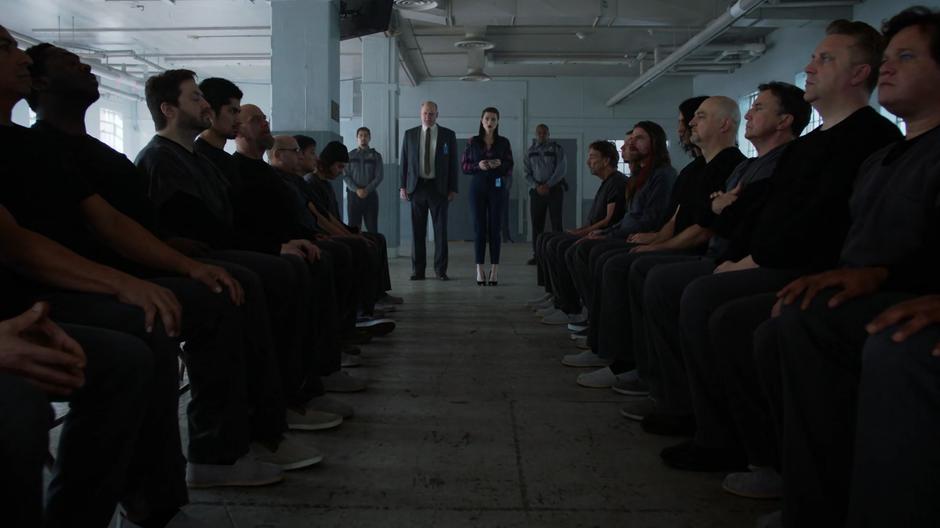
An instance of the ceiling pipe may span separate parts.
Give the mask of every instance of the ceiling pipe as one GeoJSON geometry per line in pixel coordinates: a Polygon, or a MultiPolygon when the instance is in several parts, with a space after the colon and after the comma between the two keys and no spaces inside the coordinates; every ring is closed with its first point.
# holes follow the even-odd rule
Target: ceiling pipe
{"type": "Polygon", "coordinates": [[[143,102],[144,98],[140,95],[103,85],[99,85],[99,90],[102,92],[124,98],[130,100],[138,102],[143,102]]]}
{"type": "Polygon", "coordinates": [[[657,63],[626,87],[607,100],[606,105],[611,107],[630,97],[661,76],[699,48],[707,44],[726,30],[736,21],[763,3],[767,0],[737,0],[727,11],[712,21],[700,32],[694,36],[668,56],[657,63]]]}
{"type": "MultiPolygon", "coordinates": [[[[144,82],[139,78],[125,72],[103,64],[98,59],[85,57],[85,59],[91,68],[91,72],[95,75],[99,77],[124,84],[140,90],[144,89],[144,82]]],[[[26,46],[32,46],[41,43],[42,41],[21,33],[14,31],[8,29],[8,32],[19,42],[26,46]]]]}
{"type": "Polygon", "coordinates": [[[271,30],[271,25],[257,25],[253,26],[205,26],[183,27],[78,27],[56,28],[35,28],[31,30],[34,33],[59,33],[63,34],[119,32],[124,33],[153,32],[187,32],[210,31],[224,31],[271,30]]]}

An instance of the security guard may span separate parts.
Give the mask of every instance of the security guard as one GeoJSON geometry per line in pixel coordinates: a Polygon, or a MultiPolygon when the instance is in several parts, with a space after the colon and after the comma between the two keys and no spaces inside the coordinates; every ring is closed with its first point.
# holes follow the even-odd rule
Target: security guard
{"type": "MultiPolygon", "coordinates": [[[[525,178],[530,184],[530,200],[533,249],[538,236],[544,231],[546,211],[551,222],[551,232],[562,232],[562,215],[563,193],[567,188],[565,180],[566,165],[564,149],[557,143],[549,140],[549,130],[546,124],[539,124],[535,129],[536,140],[529,149],[524,161],[525,178]]],[[[533,266],[535,262],[534,257],[526,263],[533,266]]]]}
{"type": "Polygon", "coordinates": [[[378,233],[377,225],[379,202],[376,189],[383,179],[383,160],[381,154],[369,147],[372,132],[366,127],[360,127],[357,131],[358,148],[349,152],[349,159],[343,179],[347,192],[347,202],[348,224],[353,227],[360,228],[364,219],[368,233],[378,233]]]}

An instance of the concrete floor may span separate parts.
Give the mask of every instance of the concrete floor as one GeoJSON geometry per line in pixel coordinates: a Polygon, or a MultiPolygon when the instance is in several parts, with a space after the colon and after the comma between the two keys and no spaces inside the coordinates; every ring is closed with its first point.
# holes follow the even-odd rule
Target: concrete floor
{"type": "Polygon", "coordinates": [[[393,334],[363,348],[366,365],[353,372],[372,381],[369,391],[340,397],[356,407],[357,415],[335,430],[303,434],[328,455],[324,462],[306,470],[288,472],[285,482],[271,487],[191,491],[190,513],[214,526],[253,527],[622,527],[751,527],[759,515],[779,508],[779,503],[754,501],[730,496],[719,489],[722,475],[686,473],[666,468],[657,457],[660,449],[678,440],[645,435],[637,424],[618,415],[619,404],[629,399],[607,390],[583,389],[574,383],[578,370],[561,366],[560,357],[575,350],[563,329],[540,324],[523,302],[538,295],[533,267],[524,266],[531,246],[521,243],[504,245],[499,287],[477,287],[473,273],[471,243],[451,243],[450,281],[409,282],[410,261],[403,257],[392,261],[394,292],[406,300],[394,316],[399,325],[393,334]]]}

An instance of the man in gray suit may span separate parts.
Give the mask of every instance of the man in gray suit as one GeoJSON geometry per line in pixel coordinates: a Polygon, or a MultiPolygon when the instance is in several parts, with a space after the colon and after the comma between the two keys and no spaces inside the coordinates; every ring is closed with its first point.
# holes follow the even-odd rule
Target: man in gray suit
{"type": "Polygon", "coordinates": [[[448,204],[457,196],[459,156],[454,131],[437,125],[438,109],[436,103],[428,100],[421,105],[421,126],[405,131],[401,157],[401,198],[411,202],[413,245],[412,259],[413,269],[411,280],[425,280],[426,254],[427,216],[430,211],[433,223],[435,248],[434,267],[436,275],[440,280],[449,280],[446,273],[448,261],[447,232],[448,204]]]}

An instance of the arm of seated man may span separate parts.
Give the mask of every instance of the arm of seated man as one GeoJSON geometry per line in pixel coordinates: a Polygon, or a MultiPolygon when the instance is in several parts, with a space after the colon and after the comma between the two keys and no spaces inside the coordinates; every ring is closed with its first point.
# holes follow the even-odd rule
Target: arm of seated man
{"type": "Polygon", "coordinates": [[[144,311],[146,332],[152,331],[155,319],[159,316],[169,336],[178,336],[182,309],[173,293],[167,289],[117,270],[86,259],[50,239],[21,227],[4,207],[0,207],[0,263],[43,284],[58,288],[83,292],[112,295],[120,302],[140,307],[144,311]]]}
{"type": "Polygon", "coordinates": [[[679,234],[664,241],[651,244],[634,247],[630,252],[646,252],[676,250],[693,248],[705,243],[711,238],[712,232],[706,228],[696,224],[686,228],[679,234]]]}
{"type": "Polygon", "coordinates": [[[98,195],[93,195],[80,203],[83,216],[97,235],[114,250],[137,263],[157,270],[179,274],[201,282],[218,294],[227,289],[233,304],[240,305],[244,300],[244,293],[239,283],[222,268],[214,265],[206,264],[190,259],[167,245],[147,230],[112,207],[98,195]]]}

